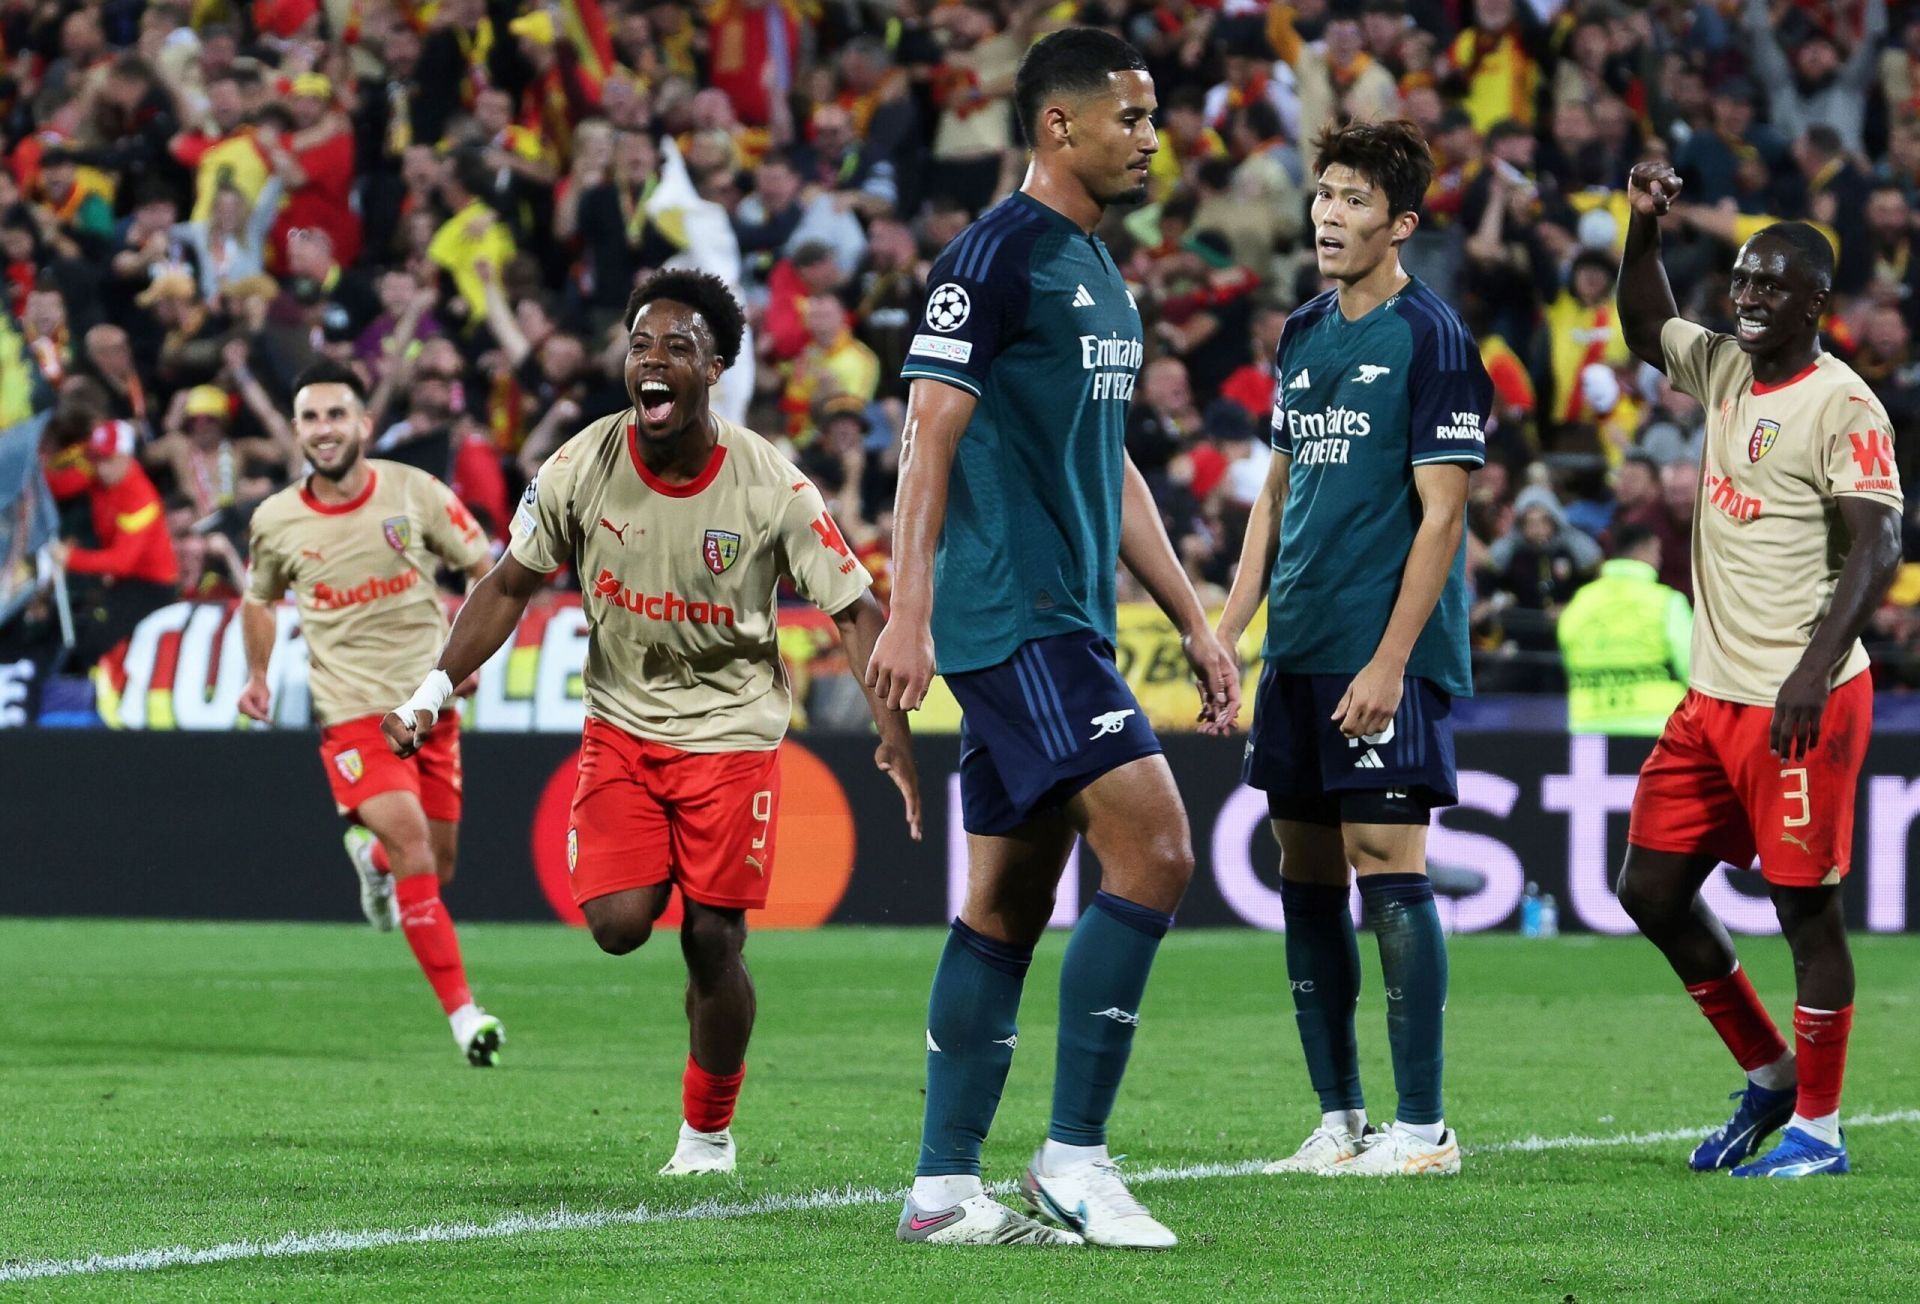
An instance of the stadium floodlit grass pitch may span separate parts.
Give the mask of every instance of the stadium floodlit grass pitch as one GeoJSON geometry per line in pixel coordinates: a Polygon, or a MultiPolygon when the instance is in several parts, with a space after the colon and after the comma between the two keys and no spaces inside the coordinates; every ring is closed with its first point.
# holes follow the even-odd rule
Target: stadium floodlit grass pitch
{"type": "MultiPolygon", "coordinates": [[[[918,1141],[925,991],[941,942],[934,930],[760,934],[749,943],[761,1007],[739,1119],[740,1173],[701,1184],[653,1175],[672,1149],[685,1044],[679,957],[670,939],[617,962],[562,927],[462,925],[474,989],[510,1028],[503,1068],[467,1068],[398,940],[353,927],[0,920],[0,1296],[138,1298],[1110,1298],[1915,1299],[1920,1277],[1920,939],[1857,939],[1861,991],[1848,1084],[1853,1176],[1766,1185],[1685,1171],[1689,1141],[1632,1134],[1700,1132],[1725,1117],[1738,1074],[1649,945],[1636,940],[1455,938],[1448,1032],[1448,1114],[1470,1151],[1461,1178],[1374,1182],[1261,1177],[1249,1162],[1287,1154],[1313,1123],[1276,936],[1176,931],[1161,952],[1113,1133],[1145,1200],[1184,1240],[1171,1254],[901,1247],[892,1232],[918,1141]]],[[[1060,937],[1034,966],[1013,1074],[986,1157],[989,1179],[1015,1178],[1045,1125],[1060,937]]],[[[1369,1098],[1377,1117],[1393,1109],[1376,960],[1363,937],[1362,1033],[1369,1098]]],[[[1790,990],[1783,944],[1747,941],[1747,966],[1778,1014],[1790,990]]]]}

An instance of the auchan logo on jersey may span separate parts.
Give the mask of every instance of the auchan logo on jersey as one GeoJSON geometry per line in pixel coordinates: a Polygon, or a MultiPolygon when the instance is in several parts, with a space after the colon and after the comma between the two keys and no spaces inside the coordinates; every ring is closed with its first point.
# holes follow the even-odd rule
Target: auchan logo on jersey
{"type": "Polygon", "coordinates": [[[1757,520],[1763,512],[1763,502],[1760,498],[1739,492],[1734,486],[1731,477],[1709,474],[1704,477],[1708,500],[1712,506],[1734,520],[1743,523],[1757,520]]]}
{"type": "Polygon", "coordinates": [[[735,613],[730,606],[685,600],[670,590],[664,594],[650,595],[625,587],[610,570],[603,569],[594,582],[593,591],[596,596],[641,618],[668,622],[735,626],[735,613]]]}
{"type": "Polygon", "coordinates": [[[390,578],[372,577],[357,585],[344,589],[335,589],[324,582],[315,582],[312,601],[315,608],[321,610],[341,610],[400,595],[413,588],[420,582],[421,576],[417,569],[410,569],[397,576],[390,578]]]}

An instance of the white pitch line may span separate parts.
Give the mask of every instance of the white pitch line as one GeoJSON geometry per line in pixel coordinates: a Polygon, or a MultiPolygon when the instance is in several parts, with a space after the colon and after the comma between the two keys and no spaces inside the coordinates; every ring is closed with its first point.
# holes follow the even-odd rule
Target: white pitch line
{"type": "MultiPolygon", "coordinates": [[[[199,1249],[177,1246],[66,1260],[46,1259],[0,1263],[0,1283],[121,1272],[146,1272],[170,1268],[362,1251],[403,1245],[452,1243],[513,1237],[527,1234],[665,1223],[729,1220],[774,1214],[890,1204],[904,1199],[905,1190],[847,1185],[798,1194],[773,1194],[742,1201],[707,1200],[683,1207],[659,1208],[643,1204],[630,1209],[574,1211],[562,1208],[538,1215],[515,1214],[490,1222],[436,1223],[414,1228],[287,1234],[273,1240],[239,1240],[199,1249]]],[[[1532,1137],[1467,1147],[1467,1153],[1484,1154],[1613,1148],[1699,1139],[1709,1128],[1698,1127],[1657,1132],[1588,1136],[1532,1137]]],[[[1144,1168],[1127,1173],[1130,1184],[1247,1176],[1259,1173],[1267,1160],[1144,1168]]],[[[1920,1108],[1850,1117],[1848,1127],[1920,1123],[1920,1108]]],[[[1008,1182],[990,1186],[996,1194],[1009,1193],[1016,1184],[1008,1182]]]]}

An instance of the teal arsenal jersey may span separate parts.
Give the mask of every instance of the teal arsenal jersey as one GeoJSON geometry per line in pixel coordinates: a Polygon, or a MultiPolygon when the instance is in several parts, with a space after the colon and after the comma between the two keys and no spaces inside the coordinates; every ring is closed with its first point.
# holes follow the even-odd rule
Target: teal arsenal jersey
{"type": "Polygon", "coordinates": [[[1140,315],[1105,244],[1065,217],[1023,193],[1016,193],[981,217],[949,245],[932,267],[927,305],[901,371],[904,378],[937,380],[976,395],[978,403],[957,448],[935,564],[932,630],[940,673],[951,674],[998,665],[1028,641],[1083,628],[1114,639],[1126,417],[1143,351],[1140,315]]]}
{"type": "MultiPolygon", "coordinates": [[[[1272,441],[1275,451],[1291,457],[1290,483],[1271,588],[1266,655],[1290,674],[1353,674],[1371,659],[1385,631],[1421,515],[1412,475],[1416,466],[1452,462],[1469,470],[1482,464],[1493,389],[1473,338],[1452,309],[1415,278],[1358,322],[1345,320],[1333,290],[1310,301],[1288,317],[1277,352],[1272,441]]],[[[1460,697],[1471,693],[1464,549],[1457,553],[1436,608],[1416,642],[1405,671],[1460,697]]]]}

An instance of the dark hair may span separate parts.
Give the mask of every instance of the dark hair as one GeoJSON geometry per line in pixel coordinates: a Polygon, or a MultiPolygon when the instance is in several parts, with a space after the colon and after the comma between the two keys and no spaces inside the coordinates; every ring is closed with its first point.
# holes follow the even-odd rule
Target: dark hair
{"type": "Polygon", "coordinates": [[[1613,528],[1611,540],[1611,555],[1617,558],[1627,556],[1642,548],[1649,542],[1658,540],[1658,536],[1649,526],[1633,523],[1624,523],[1613,528]]]}
{"type": "Polygon", "coordinates": [[[1036,144],[1038,118],[1048,99],[1058,95],[1087,95],[1105,88],[1107,76],[1115,72],[1148,70],[1144,57],[1129,42],[1102,30],[1076,26],[1052,33],[1030,47],[1021,61],[1015,77],[1014,98],[1021,130],[1029,146],[1036,144]]]}
{"type": "Polygon", "coordinates": [[[364,407],[368,400],[366,385],[360,374],[351,366],[329,359],[323,358],[312,363],[297,374],[293,382],[292,391],[295,395],[308,386],[319,384],[338,384],[346,386],[364,407]]]}
{"type": "Polygon", "coordinates": [[[472,147],[463,147],[455,151],[453,158],[452,177],[459,186],[471,196],[477,198],[485,195],[493,187],[494,171],[489,166],[480,150],[472,147]]]}
{"type": "Polygon", "coordinates": [[[1270,100],[1263,96],[1254,99],[1241,109],[1244,126],[1263,141],[1284,135],[1284,125],[1277,110],[1270,100]]]}
{"type": "Polygon", "coordinates": [[[1613,257],[1605,251],[1590,247],[1583,247],[1573,258],[1569,266],[1567,282],[1570,286],[1582,268],[1591,266],[1603,271],[1611,284],[1617,273],[1617,266],[1613,257]]]}
{"type": "Polygon", "coordinates": [[[1816,227],[1804,221],[1789,221],[1771,224],[1756,233],[1753,239],[1770,238],[1786,244],[1798,257],[1793,260],[1809,273],[1817,289],[1830,291],[1836,267],[1835,251],[1829,239],[1816,227]]]}
{"type": "Polygon", "coordinates": [[[1212,157],[1201,161],[1197,170],[1197,181],[1208,190],[1217,191],[1225,191],[1231,188],[1237,165],[1230,158],[1222,157],[1212,157]]]}
{"type": "Polygon", "coordinates": [[[667,300],[685,305],[699,314],[712,332],[716,355],[726,367],[732,366],[740,350],[745,328],[745,316],[742,307],[724,282],[710,274],[685,270],[674,270],[656,273],[634,289],[627,303],[624,320],[630,333],[637,315],[644,306],[657,300],[667,300]]]}
{"type": "Polygon", "coordinates": [[[1831,158],[1842,153],[1845,148],[1845,142],[1839,131],[1828,122],[1816,122],[1809,125],[1804,131],[1803,138],[1806,144],[1823,158],[1831,158]]]}
{"type": "MultiPolygon", "coordinates": [[[[796,247],[789,256],[795,269],[813,266],[835,258],[833,247],[823,240],[808,240],[796,247]]],[[[627,319],[631,323],[631,313],[627,319]]]]}
{"type": "Polygon", "coordinates": [[[1434,173],[1434,160],[1419,127],[1408,119],[1400,118],[1377,122],[1358,121],[1324,128],[1314,143],[1314,177],[1322,175],[1329,166],[1347,166],[1385,193],[1391,215],[1418,211],[1434,173]]]}

